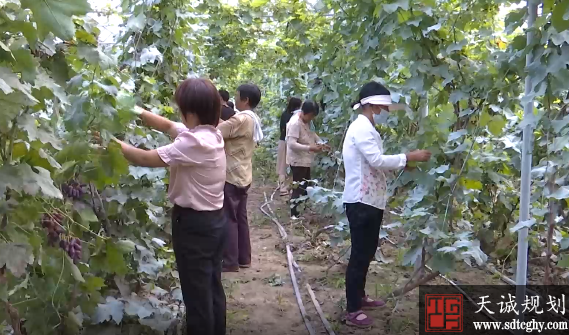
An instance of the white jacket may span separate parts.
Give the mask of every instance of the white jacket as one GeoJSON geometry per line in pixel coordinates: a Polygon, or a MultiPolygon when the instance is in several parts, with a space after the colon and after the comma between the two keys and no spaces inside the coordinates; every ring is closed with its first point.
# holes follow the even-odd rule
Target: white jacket
{"type": "Polygon", "coordinates": [[[343,158],[345,170],[345,186],[343,196],[343,203],[355,203],[359,202],[384,210],[387,202],[387,188],[386,177],[384,171],[404,168],[406,165],[406,154],[392,155],[384,155],[383,144],[381,137],[370,120],[365,115],[358,115],[357,119],[348,128],[343,146],[343,158]]]}

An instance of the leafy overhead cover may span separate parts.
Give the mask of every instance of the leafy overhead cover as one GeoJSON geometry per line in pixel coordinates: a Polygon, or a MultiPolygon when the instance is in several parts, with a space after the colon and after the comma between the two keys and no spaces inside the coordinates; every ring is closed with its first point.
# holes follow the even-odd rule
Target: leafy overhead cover
{"type": "Polygon", "coordinates": [[[79,16],[87,14],[91,9],[88,0],[21,0],[22,7],[31,9],[38,27],[38,31],[41,38],[45,38],[50,32],[64,40],[68,40],[73,38],[75,34],[75,26],[71,16],[79,16]]]}

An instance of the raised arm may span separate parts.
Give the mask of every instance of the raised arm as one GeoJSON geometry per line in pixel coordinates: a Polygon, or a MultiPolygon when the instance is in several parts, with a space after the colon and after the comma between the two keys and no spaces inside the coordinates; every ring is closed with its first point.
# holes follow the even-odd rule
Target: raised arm
{"type": "Polygon", "coordinates": [[[135,111],[147,126],[162,132],[169,134],[171,138],[176,138],[179,132],[176,123],[166,118],[153,113],[146,110],[140,107],[136,106],[135,111]]]}
{"type": "Polygon", "coordinates": [[[407,158],[406,154],[392,155],[384,155],[380,149],[372,133],[368,132],[354,137],[354,139],[356,146],[371,166],[378,169],[391,170],[404,168],[406,166],[407,158]]]}
{"type": "Polygon", "coordinates": [[[298,144],[298,140],[300,136],[300,132],[299,128],[295,125],[291,125],[288,129],[286,139],[287,147],[291,150],[299,152],[304,151],[311,151],[313,152],[320,151],[320,146],[316,145],[311,146],[299,143],[298,144]]]}

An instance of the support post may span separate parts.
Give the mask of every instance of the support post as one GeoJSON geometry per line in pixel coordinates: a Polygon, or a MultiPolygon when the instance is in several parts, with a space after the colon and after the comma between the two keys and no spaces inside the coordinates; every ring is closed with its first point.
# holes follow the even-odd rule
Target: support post
{"type": "Polygon", "coordinates": [[[424,118],[428,116],[429,108],[428,97],[428,93],[426,93],[424,99],[424,104],[425,105],[421,106],[420,112],[421,114],[421,118],[424,118]]]}
{"type": "MultiPolygon", "coordinates": [[[[533,126],[528,123],[523,130],[522,158],[521,165],[520,213],[518,221],[523,222],[530,220],[531,169],[532,165],[532,158],[533,126]]],[[[523,322],[524,318],[521,307],[524,301],[526,293],[527,273],[528,241],[528,228],[523,228],[518,231],[517,269],[516,272],[516,304],[520,311],[519,316],[520,322],[523,322]]],[[[536,19],[539,0],[527,0],[528,13],[527,32],[527,45],[533,45],[534,33],[531,29],[536,19]]],[[[524,119],[533,116],[534,102],[533,98],[524,105],[524,119]]],[[[525,96],[533,94],[531,84],[531,76],[528,72],[525,79],[525,96]]],[[[526,54],[526,69],[533,61],[533,51],[526,54]]],[[[523,333],[523,329],[516,333],[523,333]]]]}

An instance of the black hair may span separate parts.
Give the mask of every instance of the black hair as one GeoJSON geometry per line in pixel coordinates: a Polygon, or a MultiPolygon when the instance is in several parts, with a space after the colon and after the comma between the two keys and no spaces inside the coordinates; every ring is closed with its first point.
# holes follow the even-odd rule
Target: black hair
{"type": "Polygon", "coordinates": [[[185,117],[188,113],[197,115],[197,116],[201,125],[208,125],[217,126],[219,122],[221,110],[221,102],[219,98],[219,92],[211,81],[207,79],[197,78],[191,78],[185,80],[177,87],[174,98],[181,112],[185,117]]]}
{"type": "Polygon", "coordinates": [[[226,90],[222,90],[224,89],[220,90],[219,89],[219,93],[223,100],[223,101],[227,102],[229,99],[229,92],[226,90]]]}
{"type": "Polygon", "coordinates": [[[291,113],[295,111],[296,110],[300,109],[300,108],[302,104],[302,100],[299,98],[295,97],[291,97],[288,102],[286,110],[286,112],[291,113]]]}
{"type": "Polygon", "coordinates": [[[316,117],[319,113],[319,107],[317,103],[311,100],[306,100],[302,105],[301,109],[304,114],[312,114],[316,117]]]}
{"type": "Polygon", "coordinates": [[[251,108],[254,109],[259,103],[261,99],[261,92],[258,86],[254,84],[244,84],[239,86],[237,90],[239,94],[241,100],[248,99],[248,103],[251,108]]]}
{"type": "Polygon", "coordinates": [[[353,103],[352,106],[353,107],[358,103],[360,103],[362,99],[364,99],[371,96],[378,95],[390,95],[390,91],[384,86],[381,84],[374,81],[365,84],[362,88],[359,93],[359,99],[358,101],[353,103]]]}
{"type": "Polygon", "coordinates": [[[234,109],[234,103],[231,101],[227,101],[227,105],[233,109],[234,109]]]}

